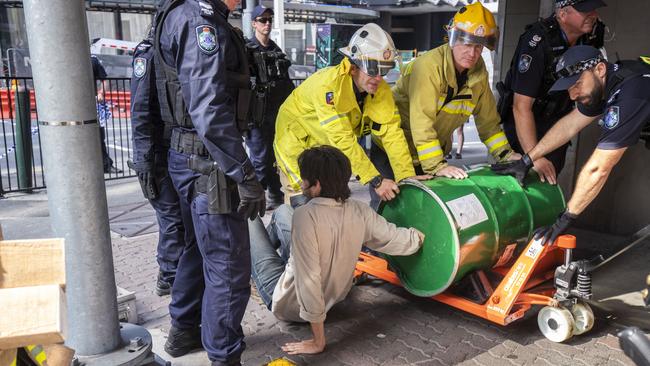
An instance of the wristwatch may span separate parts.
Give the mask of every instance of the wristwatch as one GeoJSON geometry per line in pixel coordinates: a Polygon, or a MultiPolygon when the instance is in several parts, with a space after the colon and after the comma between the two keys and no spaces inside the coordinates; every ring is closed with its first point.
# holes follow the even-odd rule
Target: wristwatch
{"type": "Polygon", "coordinates": [[[381,184],[384,178],[380,175],[379,175],[377,176],[376,176],[369,181],[370,186],[375,189],[377,189],[381,184]]]}

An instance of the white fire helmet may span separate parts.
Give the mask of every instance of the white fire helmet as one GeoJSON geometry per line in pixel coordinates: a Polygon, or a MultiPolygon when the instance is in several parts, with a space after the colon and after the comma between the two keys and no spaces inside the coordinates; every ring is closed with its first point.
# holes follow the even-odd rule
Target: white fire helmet
{"type": "Polygon", "coordinates": [[[348,46],[338,49],[341,53],[349,58],[353,64],[360,68],[363,72],[373,77],[378,75],[385,76],[389,71],[395,67],[396,62],[400,62],[400,58],[398,54],[391,36],[375,23],[368,23],[356,31],[351,38],[348,46]]]}

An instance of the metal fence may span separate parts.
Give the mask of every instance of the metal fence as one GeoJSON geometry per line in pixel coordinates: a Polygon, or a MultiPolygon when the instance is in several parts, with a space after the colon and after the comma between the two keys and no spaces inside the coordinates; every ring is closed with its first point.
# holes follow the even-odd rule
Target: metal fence
{"type": "MultiPolygon", "coordinates": [[[[0,197],[9,192],[28,192],[46,187],[41,146],[38,111],[34,95],[33,82],[31,78],[5,78],[0,78],[0,120],[2,124],[0,132],[0,197]]],[[[127,166],[127,162],[132,153],[132,145],[130,122],[130,78],[108,78],[98,81],[97,116],[103,131],[103,162],[98,162],[106,167],[111,160],[113,169],[106,170],[105,179],[110,180],[135,176],[135,172],[127,166]]],[[[297,87],[303,79],[292,80],[297,87]]]]}
{"type": "MultiPolygon", "coordinates": [[[[0,197],[9,192],[25,192],[45,188],[46,184],[43,172],[43,160],[41,146],[38,109],[36,104],[32,78],[0,78],[0,120],[2,124],[0,140],[0,197]]],[[[105,174],[106,180],[135,176],[135,172],[128,168],[127,163],[131,152],[130,119],[130,80],[122,78],[107,78],[98,83],[98,100],[97,107],[98,117],[104,133],[104,141],[102,145],[105,149],[104,161],[111,161],[114,168],[105,174]]]]}

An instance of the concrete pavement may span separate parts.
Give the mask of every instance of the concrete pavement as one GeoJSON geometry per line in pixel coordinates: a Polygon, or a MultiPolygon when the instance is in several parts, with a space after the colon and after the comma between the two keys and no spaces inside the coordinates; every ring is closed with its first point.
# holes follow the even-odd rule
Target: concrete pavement
{"type": "MultiPolygon", "coordinates": [[[[594,329],[585,335],[575,337],[564,344],[556,344],[545,339],[538,330],[535,313],[507,327],[501,327],[428,299],[414,297],[402,289],[379,281],[375,281],[354,287],[347,299],[330,310],[325,326],[328,343],[325,353],[313,356],[292,356],[288,358],[302,365],[483,365],[576,365],[632,365],[619,348],[615,334],[625,324],[634,324],[639,318],[612,317],[611,311],[596,310],[597,319],[594,329]]],[[[153,293],[157,268],[155,257],[157,238],[154,226],[153,233],[145,233],[129,237],[119,235],[115,228],[112,232],[113,252],[117,285],[135,293],[139,322],[152,332],[155,350],[174,365],[209,365],[206,354],[200,351],[173,360],[161,350],[169,327],[168,302],[170,296],[158,297],[153,293]]],[[[285,355],[280,348],[283,343],[311,337],[309,325],[278,322],[254,295],[249,302],[243,325],[248,346],[242,360],[245,365],[261,365],[285,355]]],[[[51,236],[45,191],[32,194],[13,194],[0,201],[0,219],[7,239],[46,237],[51,236]]],[[[153,210],[144,203],[137,180],[133,178],[107,182],[107,198],[115,222],[118,209],[131,205],[139,207],[132,213],[146,225],[148,217],[153,218],[153,210]]],[[[630,261],[623,258],[612,273],[602,272],[604,288],[609,290],[629,275],[630,271],[640,273],[639,268],[628,265],[630,261]]],[[[580,245],[588,245],[593,248],[606,247],[620,238],[592,232],[576,231],[580,245]]],[[[353,197],[368,201],[367,188],[353,183],[353,197]]],[[[642,263],[647,263],[649,242],[633,254],[642,263]]]]}

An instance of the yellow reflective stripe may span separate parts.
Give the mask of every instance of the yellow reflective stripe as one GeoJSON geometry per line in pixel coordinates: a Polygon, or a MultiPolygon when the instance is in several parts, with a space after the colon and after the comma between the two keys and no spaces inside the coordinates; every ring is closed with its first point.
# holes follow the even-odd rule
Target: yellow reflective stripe
{"type": "Polygon", "coordinates": [[[418,152],[424,150],[428,149],[433,147],[440,146],[440,144],[439,140],[435,139],[431,142],[427,143],[417,146],[416,149],[418,152]]]}
{"type": "Polygon", "coordinates": [[[443,152],[439,147],[438,150],[434,151],[430,153],[420,155],[419,153],[418,155],[418,159],[421,161],[429,159],[436,157],[442,156],[443,154],[443,152]]]}
{"type": "Polygon", "coordinates": [[[417,152],[419,160],[424,160],[443,155],[443,152],[441,148],[438,140],[433,140],[432,142],[420,145],[416,147],[417,152]]]}
{"type": "Polygon", "coordinates": [[[274,140],[273,145],[274,149],[280,161],[279,162],[284,166],[285,170],[289,176],[290,179],[293,180],[292,185],[293,183],[300,184],[301,180],[299,176],[294,172],[293,171],[286,162],[286,158],[285,158],[277,147],[276,143],[274,140]]]}
{"type": "Polygon", "coordinates": [[[488,147],[489,153],[491,153],[495,151],[495,150],[508,144],[508,141],[506,135],[502,132],[500,132],[495,134],[489,138],[485,141],[485,145],[488,147]]]}
{"type": "Polygon", "coordinates": [[[446,98],[441,96],[440,98],[439,96],[438,105],[438,110],[440,110],[443,106],[446,98]]]}
{"type": "Polygon", "coordinates": [[[344,114],[339,114],[328,118],[320,122],[321,127],[322,126],[325,126],[331,123],[341,119],[346,118],[346,115],[344,114]]]}
{"type": "Polygon", "coordinates": [[[31,358],[35,361],[40,365],[43,365],[46,360],[46,355],[42,346],[38,345],[30,345],[25,347],[25,348],[30,354],[31,358]]]}
{"type": "Polygon", "coordinates": [[[468,102],[464,102],[459,100],[457,101],[452,101],[443,106],[441,110],[447,113],[452,114],[461,114],[469,116],[475,108],[475,104],[468,102]]]}
{"type": "Polygon", "coordinates": [[[17,366],[17,357],[15,357],[11,362],[9,365],[10,366],[17,366]]]}

